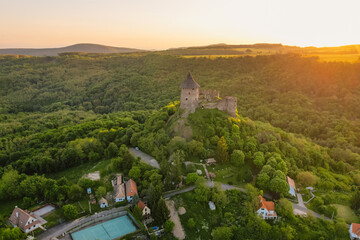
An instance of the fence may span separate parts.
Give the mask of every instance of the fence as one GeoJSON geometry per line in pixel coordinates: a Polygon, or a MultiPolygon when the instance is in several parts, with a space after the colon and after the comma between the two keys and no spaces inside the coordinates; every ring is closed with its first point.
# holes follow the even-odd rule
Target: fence
{"type": "MultiPolygon", "coordinates": [[[[72,233],[79,230],[80,229],[90,225],[96,225],[96,223],[102,222],[108,220],[114,219],[114,218],[123,216],[128,214],[128,213],[125,209],[125,211],[116,212],[106,213],[101,213],[101,212],[92,216],[90,219],[84,219],[79,222],[75,227],[67,231],[68,233],[72,233]]],[[[129,213],[129,217],[133,220],[136,225],[138,225],[138,224],[135,219],[135,222],[133,218],[129,213]]]]}

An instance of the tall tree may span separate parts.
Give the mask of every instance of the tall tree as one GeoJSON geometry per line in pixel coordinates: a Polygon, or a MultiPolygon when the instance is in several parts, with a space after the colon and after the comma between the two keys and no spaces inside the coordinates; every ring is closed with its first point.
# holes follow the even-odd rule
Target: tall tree
{"type": "Polygon", "coordinates": [[[158,224],[164,224],[167,219],[169,219],[169,214],[170,214],[169,210],[166,205],[165,201],[163,197],[161,197],[158,202],[155,209],[155,213],[154,211],[151,211],[155,214],[153,215],[155,220],[158,224]]]}
{"type": "Polygon", "coordinates": [[[138,220],[141,221],[142,219],[142,212],[141,208],[137,205],[136,204],[133,208],[132,212],[134,217],[138,220]]]}
{"type": "Polygon", "coordinates": [[[64,215],[67,220],[71,220],[76,218],[78,214],[77,208],[73,205],[69,204],[68,205],[64,205],[63,207],[63,211],[64,215]]]}
{"type": "Polygon", "coordinates": [[[312,173],[307,171],[303,171],[298,174],[296,178],[300,186],[306,187],[309,186],[313,186],[315,185],[317,181],[317,177],[312,173]]]}
{"type": "Polygon", "coordinates": [[[235,166],[240,167],[244,165],[245,155],[241,150],[234,150],[232,154],[231,155],[231,161],[235,166]]]}
{"type": "Polygon", "coordinates": [[[220,163],[224,163],[228,161],[229,156],[228,152],[228,148],[225,137],[223,135],[219,140],[217,144],[216,158],[220,163]]]}

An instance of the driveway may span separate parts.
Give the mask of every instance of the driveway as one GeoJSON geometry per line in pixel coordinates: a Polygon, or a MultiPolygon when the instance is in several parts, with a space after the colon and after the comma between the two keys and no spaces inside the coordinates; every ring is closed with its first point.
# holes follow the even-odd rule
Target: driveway
{"type": "Polygon", "coordinates": [[[174,201],[170,200],[166,200],[166,204],[168,208],[170,211],[170,218],[172,222],[174,222],[175,225],[172,231],[173,235],[178,239],[181,240],[185,239],[185,233],[182,226],[178,213],[175,208],[175,204],[174,201]]]}
{"type": "Polygon", "coordinates": [[[297,214],[300,215],[304,215],[309,214],[321,219],[333,221],[331,219],[327,217],[313,211],[294,203],[292,203],[294,209],[294,213],[298,212],[299,213],[305,213],[303,214],[297,214]]]}
{"type": "Polygon", "coordinates": [[[36,215],[39,216],[43,216],[55,210],[55,207],[51,205],[48,205],[44,206],[32,212],[36,215]]]}
{"type": "Polygon", "coordinates": [[[303,201],[302,195],[299,193],[297,193],[298,205],[302,207],[306,208],[306,207],[303,201]]]}
{"type": "Polygon", "coordinates": [[[129,148],[130,153],[136,157],[140,157],[143,162],[148,164],[155,168],[160,169],[159,163],[158,163],[156,159],[155,159],[149,155],[139,150],[137,150],[134,148],[129,148]]]}

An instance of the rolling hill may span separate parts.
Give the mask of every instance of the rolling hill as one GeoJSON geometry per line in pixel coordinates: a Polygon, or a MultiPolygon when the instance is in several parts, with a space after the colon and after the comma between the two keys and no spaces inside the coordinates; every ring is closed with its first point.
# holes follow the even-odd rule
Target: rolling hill
{"type": "Polygon", "coordinates": [[[56,56],[60,53],[69,52],[73,52],[96,53],[122,53],[141,52],[145,50],[130,48],[115,47],[96,44],[80,43],[82,44],[77,44],[59,48],[41,48],[37,49],[27,48],[16,48],[0,49],[0,55],[4,55],[11,54],[19,55],[42,56],[56,56]]]}
{"type": "Polygon", "coordinates": [[[355,62],[359,61],[360,54],[360,45],[350,45],[335,47],[307,47],[289,46],[280,44],[259,43],[255,44],[237,45],[220,44],[216,44],[205,46],[200,46],[176,48],[172,48],[161,52],[167,54],[179,55],[187,57],[226,57],[249,56],[269,55],[276,54],[298,54],[307,57],[318,57],[320,61],[331,62],[337,61],[348,62],[355,62]]]}

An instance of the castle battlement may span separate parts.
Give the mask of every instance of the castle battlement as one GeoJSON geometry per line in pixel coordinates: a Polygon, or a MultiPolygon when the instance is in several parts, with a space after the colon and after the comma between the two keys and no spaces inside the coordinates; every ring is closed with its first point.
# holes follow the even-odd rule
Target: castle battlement
{"type": "Polygon", "coordinates": [[[220,98],[220,91],[214,90],[200,89],[200,85],[194,80],[190,72],[189,72],[183,83],[181,85],[181,91],[180,108],[185,109],[187,114],[192,113],[199,107],[206,109],[218,109],[226,112],[235,118],[237,111],[237,97],[227,96],[223,98],[220,98]]]}

